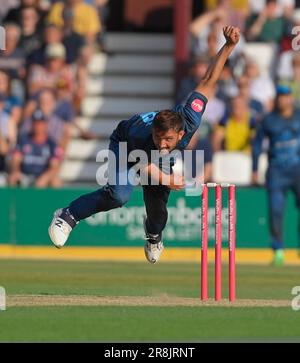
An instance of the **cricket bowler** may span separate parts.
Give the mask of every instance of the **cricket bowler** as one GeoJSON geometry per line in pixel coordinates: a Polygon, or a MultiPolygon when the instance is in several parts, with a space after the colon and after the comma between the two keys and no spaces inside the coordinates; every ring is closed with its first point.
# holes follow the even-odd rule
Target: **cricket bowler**
{"type": "MultiPolygon", "coordinates": [[[[126,142],[128,154],[135,150],[142,150],[151,158],[151,151],[156,150],[162,155],[168,156],[175,150],[182,151],[187,147],[192,137],[198,129],[208,101],[211,97],[222,72],[224,65],[240,39],[240,30],[232,26],[228,26],[223,29],[225,43],[217,55],[211,62],[203,79],[189,98],[184,106],[178,105],[171,110],[134,115],[131,119],[120,122],[110,138],[109,151],[114,153],[117,161],[121,153],[120,144],[126,142]]],[[[71,232],[80,221],[100,212],[104,212],[121,207],[127,203],[134,187],[134,183],[120,183],[118,177],[130,172],[132,164],[129,160],[127,166],[114,165],[117,177],[115,183],[108,182],[105,186],[94,192],[82,196],[67,207],[56,211],[49,229],[49,235],[54,245],[58,248],[63,248],[71,232]]],[[[145,238],[146,242],[144,248],[146,259],[154,265],[159,259],[163,251],[162,233],[166,225],[168,217],[167,204],[171,190],[182,190],[185,186],[185,181],[183,176],[175,180],[174,174],[168,173],[155,162],[149,162],[139,170],[157,183],[142,186],[146,213],[144,220],[145,238]],[[168,179],[168,183],[162,182],[168,179]]],[[[107,163],[112,165],[109,158],[107,163]]]]}

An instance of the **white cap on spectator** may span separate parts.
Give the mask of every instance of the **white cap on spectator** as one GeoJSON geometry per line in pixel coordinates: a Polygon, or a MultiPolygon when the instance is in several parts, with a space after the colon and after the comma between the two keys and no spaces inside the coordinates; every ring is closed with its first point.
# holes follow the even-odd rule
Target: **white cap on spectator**
{"type": "Polygon", "coordinates": [[[61,58],[65,59],[66,57],[66,51],[64,45],[60,43],[56,43],[54,44],[49,44],[46,48],[45,52],[46,58],[61,58]]]}

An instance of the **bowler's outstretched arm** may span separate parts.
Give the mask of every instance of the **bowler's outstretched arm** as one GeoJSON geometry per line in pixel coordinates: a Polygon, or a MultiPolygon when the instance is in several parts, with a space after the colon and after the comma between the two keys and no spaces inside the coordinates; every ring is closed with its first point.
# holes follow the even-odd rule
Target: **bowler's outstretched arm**
{"type": "Polygon", "coordinates": [[[225,64],[235,47],[238,43],[240,38],[240,30],[237,28],[232,26],[228,26],[223,29],[223,31],[226,41],[224,45],[215,57],[210,64],[206,73],[204,77],[196,89],[196,91],[202,94],[208,98],[210,98],[223,70],[225,64]]]}

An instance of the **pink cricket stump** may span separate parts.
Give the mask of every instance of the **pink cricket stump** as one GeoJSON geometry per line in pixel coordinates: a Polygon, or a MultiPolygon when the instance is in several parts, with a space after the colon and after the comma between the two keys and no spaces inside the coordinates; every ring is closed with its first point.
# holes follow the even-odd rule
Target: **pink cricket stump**
{"type": "Polygon", "coordinates": [[[207,259],[208,247],[208,187],[205,185],[203,185],[202,194],[202,206],[201,229],[201,237],[202,241],[201,258],[201,300],[208,300],[208,263],[207,259]]]}
{"type": "Polygon", "coordinates": [[[222,256],[222,188],[219,184],[215,188],[215,300],[217,301],[221,300],[222,296],[221,276],[222,272],[222,260],[221,262],[222,256]]]}
{"type": "Polygon", "coordinates": [[[236,223],[236,209],[235,190],[235,186],[229,186],[229,221],[228,219],[229,226],[229,234],[228,238],[229,250],[229,300],[234,302],[236,297],[235,294],[236,290],[235,283],[236,279],[235,272],[235,257],[236,235],[235,229],[236,223]]]}

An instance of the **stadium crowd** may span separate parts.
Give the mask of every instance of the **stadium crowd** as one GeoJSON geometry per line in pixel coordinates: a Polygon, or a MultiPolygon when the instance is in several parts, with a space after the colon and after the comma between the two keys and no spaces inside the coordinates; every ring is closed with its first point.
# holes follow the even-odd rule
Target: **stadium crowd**
{"type": "Polygon", "coordinates": [[[5,28],[5,50],[0,50],[0,184],[19,185],[34,185],[38,187],[59,187],[61,183],[59,173],[66,149],[72,135],[72,128],[78,127],[83,138],[93,137],[75,123],[75,115],[80,113],[81,103],[86,94],[87,66],[95,50],[105,52],[104,41],[105,24],[108,8],[108,0],[85,1],[81,0],[52,1],[48,0],[8,0],[0,4],[0,24],[5,28]]]}
{"type": "MultiPolygon", "coordinates": [[[[72,128],[78,128],[82,138],[92,138],[92,134],[81,129],[75,122],[75,115],[80,114],[81,104],[86,92],[87,66],[95,50],[105,52],[105,24],[109,10],[108,0],[7,0],[0,5],[0,24],[6,29],[6,49],[0,52],[0,184],[48,186],[59,187],[61,183],[59,174],[65,151],[72,136],[72,128]]],[[[190,25],[191,43],[191,62],[189,74],[182,82],[177,92],[176,102],[183,103],[205,73],[209,61],[217,52],[222,42],[222,27],[229,24],[240,27],[243,37],[231,60],[226,64],[213,99],[209,101],[200,133],[196,135],[190,147],[195,149],[204,148],[208,167],[212,160],[213,153],[221,150],[244,152],[250,154],[252,142],[256,128],[266,114],[274,109],[276,101],[276,88],[280,83],[288,86],[293,94],[296,106],[300,106],[300,52],[292,49],[298,45],[293,29],[300,24],[300,8],[297,0],[205,0],[207,11],[195,18],[190,25]],[[252,42],[275,46],[273,65],[267,73],[261,71],[259,59],[247,56],[245,49],[252,42]]],[[[212,178],[209,172],[206,179],[212,178]]]]}

